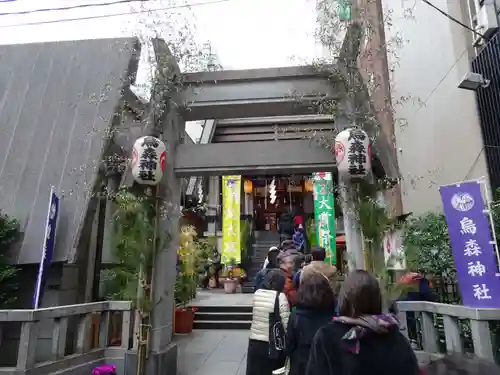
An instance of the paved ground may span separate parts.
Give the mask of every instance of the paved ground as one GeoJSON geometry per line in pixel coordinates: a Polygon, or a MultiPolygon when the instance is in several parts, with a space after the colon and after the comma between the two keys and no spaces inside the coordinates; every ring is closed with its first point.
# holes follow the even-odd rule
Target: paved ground
{"type": "Polygon", "coordinates": [[[223,289],[219,289],[217,290],[213,289],[208,291],[202,290],[198,290],[196,299],[192,301],[191,305],[194,306],[251,306],[252,302],[253,294],[244,294],[240,293],[230,294],[225,294],[223,289]]]}
{"type": "Polygon", "coordinates": [[[243,375],[246,371],[246,355],[249,331],[245,330],[195,330],[191,334],[184,336],[176,336],[175,340],[178,344],[178,375],[243,375]]]}

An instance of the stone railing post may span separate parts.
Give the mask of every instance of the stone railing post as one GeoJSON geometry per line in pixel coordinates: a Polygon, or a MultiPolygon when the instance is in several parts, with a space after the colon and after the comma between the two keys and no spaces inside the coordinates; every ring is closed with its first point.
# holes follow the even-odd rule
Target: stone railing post
{"type": "Polygon", "coordinates": [[[66,344],[67,331],[68,327],[68,317],[63,317],[61,318],[55,318],[54,320],[52,342],[52,359],[55,360],[63,358],[65,354],[66,344]]]}
{"type": "Polygon", "coordinates": [[[479,357],[494,361],[494,354],[489,323],[488,321],[470,320],[471,333],[472,335],[474,350],[475,354],[479,357]]]}
{"type": "Polygon", "coordinates": [[[459,353],[463,352],[463,344],[460,330],[457,319],[451,316],[443,315],[443,319],[444,331],[445,335],[446,349],[448,353],[459,353]]]}
{"type": "Polygon", "coordinates": [[[127,311],[123,311],[122,318],[122,322],[121,343],[121,348],[128,349],[129,349],[129,344],[131,332],[131,311],[129,310],[127,311]]]}
{"type": "Polygon", "coordinates": [[[89,351],[91,346],[91,336],[92,314],[84,314],[80,316],[78,324],[77,336],[76,349],[76,353],[83,354],[89,351]]]}
{"type": "Polygon", "coordinates": [[[101,315],[99,330],[99,347],[102,348],[106,348],[109,344],[109,333],[111,325],[111,316],[112,312],[110,311],[104,311],[101,315]]]}
{"type": "Polygon", "coordinates": [[[400,311],[397,316],[399,321],[399,327],[402,334],[408,339],[409,339],[409,336],[407,324],[407,317],[406,312],[402,312],[400,311]]]}
{"type": "Polygon", "coordinates": [[[30,321],[28,322],[23,322],[21,327],[21,331],[19,343],[17,363],[16,370],[27,370],[33,367],[35,363],[35,359],[36,345],[38,337],[39,321],[30,321]]]}
{"type": "Polygon", "coordinates": [[[434,326],[433,317],[432,313],[425,312],[421,312],[422,324],[422,341],[423,349],[427,352],[434,353],[438,352],[437,337],[436,330],[434,326]]]}

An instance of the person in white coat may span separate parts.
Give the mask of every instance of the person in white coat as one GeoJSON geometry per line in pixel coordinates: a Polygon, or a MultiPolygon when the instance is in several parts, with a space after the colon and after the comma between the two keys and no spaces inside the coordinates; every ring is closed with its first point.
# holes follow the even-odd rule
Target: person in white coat
{"type": "Polygon", "coordinates": [[[253,310],[248,349],[246,375],[272,375],[272,371],[283,367],[284,363],[269,358],[269,322],[270,314],[274,312],[275,301],[277,296],[279,305],[280,316],[284,327],[287,327],[289,317],[290,313],[288,301],[284,293],[285,279],[286,277],[283,271],[278,269],[273,269],[266,274],[261,288],[254,293],[253,302],[253,310]]]}

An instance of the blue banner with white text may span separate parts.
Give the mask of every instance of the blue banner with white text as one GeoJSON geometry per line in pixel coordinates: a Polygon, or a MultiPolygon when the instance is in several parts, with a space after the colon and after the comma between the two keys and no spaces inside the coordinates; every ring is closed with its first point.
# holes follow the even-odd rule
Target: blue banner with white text
{"type": "Polygon", "coordinates": [[[33,308],[35,309],[39,308],[46,280],[48,270],[52,261],[55,244],[55,240],[57,220],[59,212],[59,205],[60,203],[59,198],[56,194],[54,188],[51,188],[47,217],[45,227],[44,241],[42,247],[41,259],[38,272],[33,299],[33,308]]]}

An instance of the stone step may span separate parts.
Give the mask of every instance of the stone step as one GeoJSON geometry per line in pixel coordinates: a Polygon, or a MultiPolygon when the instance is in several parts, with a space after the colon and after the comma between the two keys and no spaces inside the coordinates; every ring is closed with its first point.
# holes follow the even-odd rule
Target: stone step
{"type": "Polygon", "coordinates": [[[255,263],[250,266],[247,271],[247,276],[249,277],[254,276],[262,269],[263,263],[263,262],[259,263],[255,263]]]}
{"type": "Polygon", "coordinates": [[[195,319],[193,326],[193,330],[249,330],[251,326],[251,321],[246,322],[242,321],[196,321],[195,319]]]}
{"type": "Polygon", "coordinates": [[[243,285],[242,289],[242,293],[245,294],[253,294],[254,292],[254,285],[250,285],[250,284],[248,285],[243,285]]]}
{"type": "Polygon", "coordinates": [[[215,305],[211,305],[209,306],[197,306],[197,311],[195,312],[204,313],[252,313],[252,306],[250,305],[239,305],[227,306],[215,305]]]}
{"type": "Polygon", "coordinates": [[[199,322],[204,321],[252,321],[252,312],[246,312],[242,313],[236,312],[227,313],[213,312],[201,312],[197,311],[195,315],[195,320],[199,322]]]}
{"type": "Polygon", "coordinates": [[[265,244],[259,243],[255,243],[251,246],[255,249],[264,249],[268,250],[273,246],[277,246],[279,245],[275,243],[265,244]]]}
{"type": "Polygon", "coordinates": [[[195,314],[193,329],[208,330],[247,330],[251,327],[252,313],[252,306],[247,305],[245,306],[219,306],[216,305],[212,306],[199,306],[195,314]]]}

